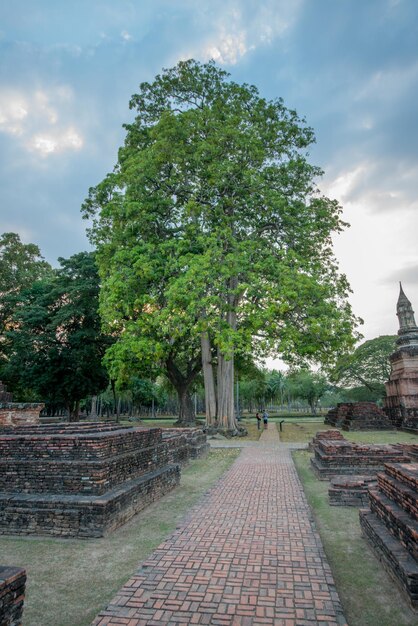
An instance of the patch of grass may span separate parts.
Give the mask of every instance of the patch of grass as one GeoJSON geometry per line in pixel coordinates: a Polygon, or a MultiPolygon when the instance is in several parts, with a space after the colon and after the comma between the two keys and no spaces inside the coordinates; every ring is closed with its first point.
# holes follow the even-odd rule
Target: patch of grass
{"type": "Polygon", "coordinates": [[[259,431],[257,428],[257,420],[253,417],[246,417],[240,420],[240,425],[242,426],[248,431],[248,435],[241,440],[246,441],[258,441],[261,435],[262,431],[262,425],[259,431]]]}
{"type": "MultiPolygon", "coordinates": [[[[391,443],[418,443],[418,435],[411,433],[399,431],[358,431],[348,432],[341,430],[340,431],[345,438],[356,443],[376,443],[380,444],[391,443]]],[[[294,421],[290,422],[286,421],[282,426],[282,431],[280,434],[281,441],[286,442],[290,442],[309,443],[317,432],[331,429],[330,425],[325,425],[322,418],[316,421],[308,420],[294,421]]]]}
{"type": "Polygon", "coordinates": [[[312,439],[318,431],[324,430],[328,430],[330,426],[324,425],[323,420],[314,422],[311,421],[307,422],[285,422],[282,426],[282,432],[280,432],[280,438],[282,442],[289,442],[307,443],[312,440],[312,439]]]}
{"type": "Polygon", "coordinates": [[[198,500],[230,466],[238,455],[240,450],[226,449],[211,450],[206,458],[193,461],[182,470],[181,485],[158,501],[154,503],[107,537],[98,539],[84,540],[0,536],[0,563],[27,568],[28,578],[23,617],[24,624],[32,626],[87,626],[136,570],[138,566],[176,527],[184,516],[198,500]]]}
{"type": "Polygon", "coordinates": [[[293,457],[309,503],[313,511],[315,519],[334,577],[348,624],[355,626],[417,626],[417,615],[413,613],[393,582],[373,553],[361,532],[358,509],[353,507],[331,507],[328,503],[328,493],[329,483],[318,480],[310,469],[310,454],[305,451],[296,451],[293,457]]]}
{"type": "Polygon", "coordinates": [[[352,442],[361,443],[374,443],[379,444],[402,443],[418,443],[418,435],[411,433],[399,431],[369,431],[349,432],[341,431],[344,437],[352,442]]]}

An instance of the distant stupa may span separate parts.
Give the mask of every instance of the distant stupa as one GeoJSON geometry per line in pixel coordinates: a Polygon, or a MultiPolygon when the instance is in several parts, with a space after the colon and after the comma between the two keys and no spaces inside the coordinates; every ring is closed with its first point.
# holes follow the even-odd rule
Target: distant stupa
{"type": "Polygon", "coordinates": [[[391,372],[389,380],[385,384],[386,390],[385,409],[395,426],[418,432],[418,328],[416,324],[411,302],[406,296],[400,282],[400,292],[397,304],[397,314],[399,322],[398,338],[396,342],[397,348],[390,358],[391,364],[391,372]]]}

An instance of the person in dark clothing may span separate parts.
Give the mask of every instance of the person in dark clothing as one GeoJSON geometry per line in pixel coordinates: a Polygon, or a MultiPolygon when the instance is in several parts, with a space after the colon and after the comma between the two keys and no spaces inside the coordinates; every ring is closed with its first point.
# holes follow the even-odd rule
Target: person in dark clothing
{"type": "Polygon", "coordinates": [[[267,429],[268,427],[268,414],[265,410],[263,413],[263,417],[264,429],[267,429]]]}
{"type": "Polygon", "coordinates": [[[261,421],[261,417],[258,412],[257,412],[255,416],[257,420],[257,427],[258,431],[260,429],[261,421]]]}

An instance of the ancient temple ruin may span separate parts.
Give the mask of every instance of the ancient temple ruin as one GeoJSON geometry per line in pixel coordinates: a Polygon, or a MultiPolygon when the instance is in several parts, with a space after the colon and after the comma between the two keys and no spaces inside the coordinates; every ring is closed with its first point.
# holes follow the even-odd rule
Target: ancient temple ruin
{"type": "Polygon", "coordinates": [[[57,425],[11,427],[0,429],[0,534],[48,534],[53,536],[86,538],[103,536],[123,524],[143,508],[175,487],[180,480],[180,464],[205,453],[208,446],[202,429],[192,429],[164,436],[160,428],[136,428],[93,422],[57,425]]]}
{"type": "Polygon", "coordinates": [[[368,497],[369,499],[368,508],[360,510],[360,523],[365,536],[378,558],[406,596],[413,608],[418,609],[418,539],[417,535],[418,523],[418,445],[411,455],[412,463],[387,463],[383,472],[377,474],[377,485],[369,489],[368,497]]]}
{"type": "Polygon", "coordinates": [[[44,408],[44,404],[38,403],[16,403],[12,402],[12,394],[8,392],[6,387],[0,380],[0,428],[3,426],[8,426],[33,425],[39,423],[39,419],[40,411],[44,408]]]}
{"type": "Polygon", "coordinates": [[[391,375],[386,385],[385,411],[396,426],[405,429],[418,432],[418,328],[416,324],[411,303],[406,296],[400,284],[400,292],[397,304],[397,315],[399,319],[399,327],[396,351],[390,356],[391,366],[391,375]]]}

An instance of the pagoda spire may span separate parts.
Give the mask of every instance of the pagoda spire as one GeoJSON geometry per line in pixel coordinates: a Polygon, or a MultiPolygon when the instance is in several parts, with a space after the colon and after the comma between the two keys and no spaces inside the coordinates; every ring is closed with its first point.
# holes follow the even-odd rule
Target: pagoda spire
{"type": "Polygon", "coordinates": [[[411,303],[406,296],[403,290],[401,282],[400,283],[400,292],[397,304],[397,314],[401,331],[406,330],[412,328],[416,328],[416,324],[414,316],[414,312],[411,303]]]}

